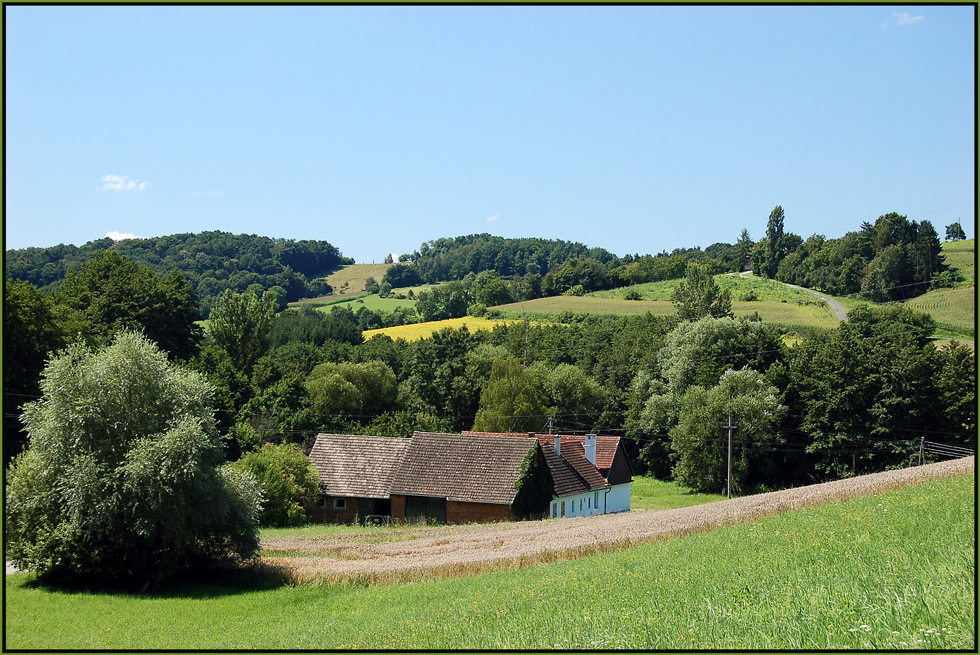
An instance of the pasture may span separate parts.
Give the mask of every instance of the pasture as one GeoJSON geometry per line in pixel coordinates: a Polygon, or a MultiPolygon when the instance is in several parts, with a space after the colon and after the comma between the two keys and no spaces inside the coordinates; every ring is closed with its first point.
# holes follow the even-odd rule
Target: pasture
{"type": "Polygon", "coordinates": [[[256,587],[188,583],[157,594],[133,595],[60,591],[32,586],[30,573],[6,576],[5,647],[11,649],[603,649],[975,649],[975,475],[966,474],[833,504],[815,506],[692,535],[541,566],[455,578],[366,587],[350,585],[256,587]]]}

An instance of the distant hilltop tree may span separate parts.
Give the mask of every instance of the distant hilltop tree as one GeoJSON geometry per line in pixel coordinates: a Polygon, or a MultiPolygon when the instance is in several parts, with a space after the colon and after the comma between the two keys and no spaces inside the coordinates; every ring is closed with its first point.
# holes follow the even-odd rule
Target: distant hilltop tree
{"type": "Polygon", "coordinates": [[[946,226],[946,241],[965,240],[966,236],[964,231],[959,221],[958,221],[946,226]]]}

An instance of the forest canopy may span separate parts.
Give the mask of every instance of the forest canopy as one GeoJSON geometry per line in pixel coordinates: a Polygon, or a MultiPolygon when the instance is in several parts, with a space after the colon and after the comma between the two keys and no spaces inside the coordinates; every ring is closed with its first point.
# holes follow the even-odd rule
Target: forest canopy
{"type": "Polygon", "coordinates": [[[281,239],[216,231],[186,233],[160,237],[116,241],[106,238],[89,242],[79,247],[63,244],[47,248],[29,248],[6,251],[5,270],[7,278],[26,281],[42,290],[57,290],[70,271],[76,270],[101,251],[111,250],[149,268],[160,276],[176,270],[182,273],[199,301],[202,317],[206,319],[221,293],[229,289],[242,293],[257,284],[260,291],[280,286],[288,302],[328,294],[331,290],[325,279],[326,274],[342,265],[354,263],[352,259],[343,257],[337,248],[324,241],[281,239]]]}

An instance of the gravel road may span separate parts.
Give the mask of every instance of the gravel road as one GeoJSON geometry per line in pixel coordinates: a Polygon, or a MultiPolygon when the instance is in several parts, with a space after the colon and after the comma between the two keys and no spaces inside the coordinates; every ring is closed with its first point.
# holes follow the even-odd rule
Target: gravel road
{"type": "Polygon", "coordinates": [[[974,457],[857,477],[833,482],[715,502],[687,508],[661,511],[638,511],[621,514],[527,522],[418,528],[408,534],[367,530],[362,533],[333,536],[276,537],[261,540],[263,548],[296,556],[264,558],[267,563],[289,566],[299,579],[328,579],[363,578],[386,579],[409,578],[416,574],[466,572],[506,568],[572,557],[692,533],[820,503],[836,502],[921,482],[974,471],[974,457]]]}
{"type": "Polygon", "coordinates": [[[848,321],[847,317],[846,310],[835,300],[819,292],[792,284],[783,283],[785,286],[803,291],[820,299],[828,303],[834,312],[837,318],[841,321],[848,321]]]}

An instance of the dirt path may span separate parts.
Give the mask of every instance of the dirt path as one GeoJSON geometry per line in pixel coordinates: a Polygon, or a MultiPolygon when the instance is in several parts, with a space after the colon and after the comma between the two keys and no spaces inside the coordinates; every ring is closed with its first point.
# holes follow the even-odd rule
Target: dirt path
{"type": "Polygon", "coordinates": [[[504,569],[574,557],[697,532],[820,503],[835,502],[942,477],[974,471],[974,457],[858,477],[840,481],[722,501],[686,508],[662,511],[641,511],[612,515],[515,523],[421,528],[394,536],[395,531],[358,533],[340,536],[268,538],[262,541],[263,550],[292,554],[288,557],[266,557],[266,562],[290,567],[298,579],[367,579],[380,581],[504,569]]]}
{"type": "Polygon", "coordinates": [[[835,300],[821,293],[806,288],[791,284],[783,283],[785,286],[803,291],[820,299],[828,303],[840,321],[847,321],[847,314],[842,305],[835,300]]]}
{"type": "MultiPolygon", "coordinates": [[[[828,303],[839,321],[848,321],[846,311],[840,303],[833,299],[819,292],[799,286],[787,283],[781,282],[785,286],[803,291],[820,299],[828,303]]],[[[747,271],[737,274],[733,272],[728,275],[737,275],[746,279],[753,277],[752,271],[747,271]]]]}

